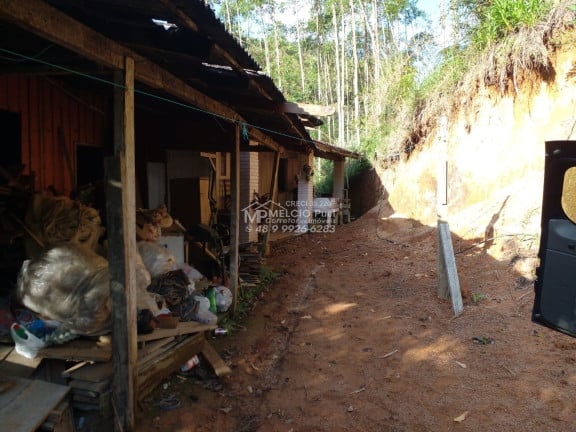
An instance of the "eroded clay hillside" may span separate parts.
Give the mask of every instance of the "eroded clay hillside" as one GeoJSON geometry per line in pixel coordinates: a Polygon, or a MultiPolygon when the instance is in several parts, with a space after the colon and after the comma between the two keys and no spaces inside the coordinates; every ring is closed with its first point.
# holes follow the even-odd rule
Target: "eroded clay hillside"
{"type": "Polygon", "coordinates": [[[576,57],[575,51],[564,50],[551,54],[550,80],[525,80],[517,93],[503,95],[496,89],[487,89],[457,101],[456,114],[446,117],[407,159],[393,164],[383,161],[377,162],[377,171],[388,196],[389,202],[396,212],[429,225],[435,224],[439,213],[449,221],[451,230],[460,237],[484,239],[490,236],[503,243],[525,236],[538,236],[540,220],[545,141],[576,139],[576,78],[574,73],[576,57]]]}

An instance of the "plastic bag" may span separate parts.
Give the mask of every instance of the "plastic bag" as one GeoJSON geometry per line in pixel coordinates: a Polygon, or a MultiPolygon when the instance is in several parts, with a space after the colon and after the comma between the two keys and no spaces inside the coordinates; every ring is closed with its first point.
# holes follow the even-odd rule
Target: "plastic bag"
{"type": "Polygon", "coordinates": [[[141,241],[137,243],[138,250],[145,266],[149,272],[152,278],[156,277],[165,273],[179,269],[178,268],[175,256],[167,249],[158,243],[154,242],[141,241]]]}
{"type": "Polygon", "coordinates": [[[218,317],[210,311],[210,302],[207,297],[201,296],[195,296],[190,298],[199,303],[196,310],[190,315],[192,320],[200,322],[206,324],[217,325],[218,317]]]}
{"type": "Polygon", "coordinates": [[[139,253],[135,258],[136,286],[136,303],[138,309],[149,309],[155,316],[159,314],[160,310],[155,299],[155,294],[147,291],[147,289],[151,282],[151,277],[139,253]]]}
{"type": "Polygon", "coordinates": [[[226,312],[232,304],[233,299],[233,295],[231,290],[225,286],[216,286],[216,307],[218,312],[226,312]]]}
{"type": "Polygon", "coordinates": [[[69,243],[51,248],[41,254],[38,258],[25,261],[20,270],[17,283],[16,294],[21,303],[47,320],[60,321],[62,329],[78,335],[99,335],[108,333],[111,328],[111,312],[108,261],[91,250],[73,243],[69,243]]]}
{"type": "Polygon", "coordinates": [[[29,331],[24,326],[20,326],[17,322],[11,325],[11,335],[15,345],[15,349],[17,353],[29,359],[34,359],[37,355],[38,350],[46,346],[46,343],[41,339],[37,337],[29,331]]]}
{"type": "Polygon", "coordinates": [[[199,281],[205,278],[198,270],[191,266],[185,263],[180,266],[180,267],[186,274],[192,283],[193,282],[199,281]]]}

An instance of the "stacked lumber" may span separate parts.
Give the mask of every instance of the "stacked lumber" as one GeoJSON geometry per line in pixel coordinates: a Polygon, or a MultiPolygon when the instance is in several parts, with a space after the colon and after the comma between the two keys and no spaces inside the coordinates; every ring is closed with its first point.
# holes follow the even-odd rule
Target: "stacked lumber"
{"type": "Polygon", "coordinates": [[[262,257],[259,252],[243,251],[245,252],[240,252],[240,272],[250,274],[259,274],[264,261],[262,257]]]}
{"type": "Polygon", "coordinates": [[[102,421],[110,420],[113,413],[111,407],[111,385],[113,369],[111,362],[103,362],[97,363],[81,362],[65,371],[61,374],[68,379],[68,386],[71,388],[70,393],[70,404],[74,409],[90,413],[97,413],[102,421]]]}
{"type": "Polygon", "coordinates": [[[71,407],[68,400],[64,400],[51,412],[49,416],[40,427],[37,431],[41,432],[75,432],[74,418],[71,407]]]}
{"type": "MultiPolygon", "coordinates": [[[[46,360],[46,378],[51,381],[58,380],[67,392],[66,396],[54,401],[54,405],[47,410],[42,423],[38,423],[39,431],[68,432],[74,430],[74,416],[85,421],[87,428],[97,424],[100,430],[105,430],[107,426],[113,427],[114,408],[112,402],[113,368],[111,348],[109,338],[81,338],[64,344],[47,347],[39,351],[39,356],[29,369],[33,372],[40,362],[46,360]]],[[[140,402],[169,376],[178,370],[187,360],[196,355],[201,355],[212,367],[217,376],[222,376],[232,373],[230,369],[206,339],[205,332],[213,330],[217,326],[191,321],[179,323],[175,328],[156,328],[152,333],[138,335],[138,357],[135,371],[137,397],[140,402]]],[[[0,353],[0,370],[11,373],[15,371],[4,361],[15,355],[21,357],[11,349],[0,353]]],[[[36,383],[50,384],[39,379],[36,383]]],[[[78,431],[89,430],[81,427],[78,431]]]]}
{"type": "Polygon", "coordinates": [[[260,285],[260,272],[264,262],[264,260],[258,252],[248,250],[240,252],[239,276],[242,285],[246,287],[254,287],[260,285]]]}
{"type": "MultiPolygon", "coordinates": [[[[68,385],[71,389],[70,394],[71,406],[79,411],[98,412],[104,421],[112,417],[111,392],[113,365],[111,361],[110,346],[102,343],[102,341],[76,340],[63,345],[45,348],[39,353],[46,358],[61,358],[78,362],[62,374],[67,380],[68,385]]],[[[135,373],[136,377],[138,398],[141,400],[191,357],[201,352],[205,342],[205,331],[214,329],[215,325],[207,325],[192,321],[181,322],[174,328],[157,328],[151,333],[138,336],[138,361],[135,373]]]]}
{"type": "Polygon", "coordinates": [[[178,370],[182,364],[195,355],[201,353],[207,343],[204,332],[216,328],[216,326],[191,321],[189,322],[180,322],[177,327],[172,329],[158,328],[152,333],[138,336],[139,347],[136,374],[137,397],[140,401],[151,392],[167,377],[178,370]]]}

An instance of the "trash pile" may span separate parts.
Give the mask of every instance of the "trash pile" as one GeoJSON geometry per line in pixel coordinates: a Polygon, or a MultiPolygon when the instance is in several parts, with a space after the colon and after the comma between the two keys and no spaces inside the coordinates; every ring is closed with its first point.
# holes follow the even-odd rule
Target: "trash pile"
{"type": "MultiPolygon", "coordinates": [[[[38,350],[48,345],[62,343],[81,336],[97,336],[111,332],[111,312],[110,283],[105,239],[101,239],[105,232],[97,211],[65,197],[34,196],[25,220],[30,235],[27,246],[28,258],[21,266],[16,287],[16,298],[27,314],[26,320],[16,313],[10,331],[18,352],[30,358],[35,357],[38,350]]],[[[137,250],[132,258],[135,262],[136,272],[137,326],[139,333],[151,333],[165,317],[180,321],[196,321],[206,324],[217,324],[219,313],[227,311],[232,303],[232,293],[228,287],[216,284],[187,263],[177,263],[173,254],[158,242],[162,228],[174,222],[163,207],[153,211],[137,211],[137,250]]]]}

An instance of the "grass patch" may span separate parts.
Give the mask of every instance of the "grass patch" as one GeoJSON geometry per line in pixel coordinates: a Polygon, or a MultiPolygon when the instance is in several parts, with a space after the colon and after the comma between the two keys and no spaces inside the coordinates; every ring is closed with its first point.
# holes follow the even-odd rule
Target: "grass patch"
{"type": "Polygon", "coordinates": [[[486,299],[486,297],[484,294],[480,293],[473,293],[472,296],[472,303],[477,306],[481,301],[486,299]]]}
{"type": "Polygon", "coordinates": [[[476,9],[476,13],[479,18],[479,24],[473,32],[472,37],[473,44],[480,50],[485,49],[503,38],[507,37],[511,34],[518,32],[522,29],[535,27],[550,11],[552,6],[552,1],[532,0],[495,0],[485,3],[481,3],[476,9]]]}
{"type": "Polygon", "coordinates": [[[554,77],[550,59],[550,50],[564,44],[573,44],[575,38],[565,34],[573,35],[576,24],[576,7],[573,1],[495,0],[471,10],[478,18],[479,25],[470,32],[470,42],[466,45],[457,45],[444,49],[442,62],[421,82],[416,100],[410,99],[400,103],[393,98],[385,102],[395,104],[392,109],[397,115],[394,125],[396,131],[385,131],[377,149],[385,153],[393,149],[403,150],[417,146],[419,139],[425,137],[436,127],[443,116],[449,119],[464,105],[470,110],[475,110],[472,96],[492,90],[505,94],[518,94],[523,83],[530,78],[548,80],[554,77]]]}
{"type": "Polygon", "coordinates": [[[249,316],[254,309],[257,303],[262,297],[265,292],[268,291],[273,283],[281,274],[266,266],[262,266],[259,273],[260,282],[257,284],[248,284],[242,285],[239,291],[239,295],[236,306],[236,310],[234,314],[230,313],[220,319],[218,326],[227,329],[227,334],[232,334],[239,329],[245,329],[240,323],[249,316]]]}

